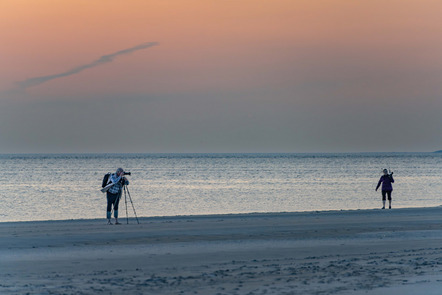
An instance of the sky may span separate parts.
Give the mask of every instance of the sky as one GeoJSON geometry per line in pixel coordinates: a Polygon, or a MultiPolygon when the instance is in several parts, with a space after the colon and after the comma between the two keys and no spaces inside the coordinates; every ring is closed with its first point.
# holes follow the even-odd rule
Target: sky
{"type": "Polygon", "coordinates": [[[288,152],[292,153],[341,152],[423,152],[442,150],[442,2],[438,0],[264,0],[38,0],[0,0],[0,137],[0,153],[181,153],[288,152]]]}

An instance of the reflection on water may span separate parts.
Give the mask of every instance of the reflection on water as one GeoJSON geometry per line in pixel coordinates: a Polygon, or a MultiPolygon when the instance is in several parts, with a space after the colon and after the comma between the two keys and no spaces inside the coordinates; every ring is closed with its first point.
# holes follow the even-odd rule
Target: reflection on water
{"type": "Polygon", "coordinates": [[[1,186],[0,197],[1,202],[0,221],[50,220],[59,219],[104,218],[105,214],[106,198],[99,190],[103,175],[107,172],[112,172],[120,166],[132,172],[130,191],[138,216],[159,216],[261,212],[278,212],[378,208],[381,204],[380,192],[373,191],[384,167],[395,170],[395,180],[393,196],[393,207],[410,207],[439,206],[442,187],[442,155],[433,153],[413,153],[409,154],[219,154],[151,154],[109,155],[0,155],[0,161],[4,176],[0,181],[1,186]]]}

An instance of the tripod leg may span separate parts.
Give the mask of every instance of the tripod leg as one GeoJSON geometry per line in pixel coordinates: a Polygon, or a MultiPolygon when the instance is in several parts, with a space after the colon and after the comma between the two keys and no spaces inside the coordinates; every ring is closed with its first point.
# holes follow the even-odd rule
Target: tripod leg
{"type": "Polygon", "coordinates": [[[122,187],[124,188],[125,204],[126,212],[127,224],[129,224],[128,219],[128,214],[127,203],[126,190],[126,186],[122,187]]]}
{"type": "Polygon", "coordinates": [[[138,224],[140,224],[138,219],[137,216],[134,205],[132,201],[132,199],[130,195],[129,189],[127,187],[126,190],[127,188],[127,193],[129,197],[130,202],[131,202],[134,213],[135,216],[138,224]]]}

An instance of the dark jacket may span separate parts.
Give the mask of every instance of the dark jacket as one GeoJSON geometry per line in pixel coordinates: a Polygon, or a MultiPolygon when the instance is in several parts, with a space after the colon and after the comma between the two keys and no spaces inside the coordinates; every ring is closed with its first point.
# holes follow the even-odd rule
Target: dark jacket
{"type": "Polygon", "coordinates": [[[394,180],[392,175],[382,175],[377,185],[376,190],[378,189],[382,182],[382,191],[393,191],[392,183],[394,183],[394,180]]]}

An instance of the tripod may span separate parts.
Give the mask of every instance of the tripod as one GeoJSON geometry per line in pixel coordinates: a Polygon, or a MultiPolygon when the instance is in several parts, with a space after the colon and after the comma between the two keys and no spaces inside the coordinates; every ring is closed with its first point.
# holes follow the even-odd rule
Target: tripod
{"type": "Polygon", "coordinates": [[[132,199],[128,188],[127,187],[126,183],[124,186],[123,184],[123,189],[125,201],[126,212],[127,224],[129,224],[128,214],[127,203],[127,195],[129,199],[133,209],[134,213],[136,219],[138,224],[140,224],[138,219],[137,216],[134,205],[132,201],[132,199]]]}

